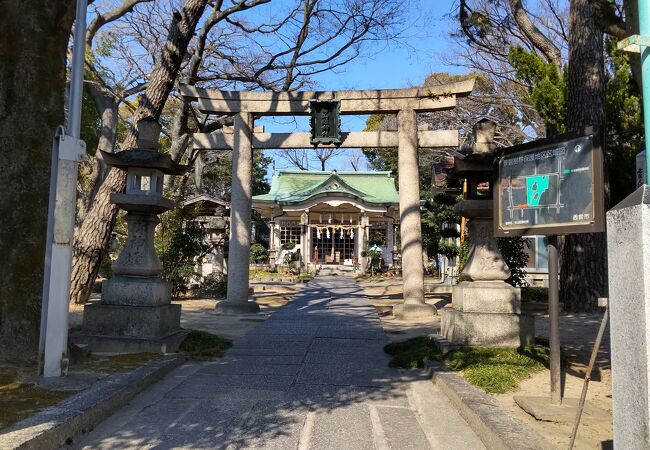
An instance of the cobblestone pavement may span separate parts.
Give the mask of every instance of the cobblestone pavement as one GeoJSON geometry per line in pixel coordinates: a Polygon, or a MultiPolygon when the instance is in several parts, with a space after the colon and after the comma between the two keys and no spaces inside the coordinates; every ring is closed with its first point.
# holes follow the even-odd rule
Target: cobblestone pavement
{"type": "Polygon", "coordinates": [[[314,449],[484,449],[480,441],[447,400],[424,375],[390,369],[383,347],[387,341],[375,310],[367,301],[354,280],[344,277],[328,276],[315,279],[289,303],[237,340],[224,358],[215,362],[186,364],[140,395],[76,444],[74,448],[96,449],[243,448],[314,449]]]}

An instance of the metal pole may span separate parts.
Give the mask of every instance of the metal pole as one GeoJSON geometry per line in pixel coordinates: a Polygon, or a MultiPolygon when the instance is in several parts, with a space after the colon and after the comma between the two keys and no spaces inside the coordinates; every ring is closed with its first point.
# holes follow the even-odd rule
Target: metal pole
{"type": "Polygon", "coordinates": [[[83,69],[85,57],[85,41],[87,0],[77,0],[68,113],[68,126],[64,135],[57,134],[53,148],[53,155],[57,160],[51,164],[53,169],[51,184],[55,192],[50,191],[50,200],[56,199],[49,207],[46,259],[44,281],[43,305],[40,346],[43,353],[43,376],[50,377],[65,375],[67,368],[68,309],[70,294],[70,283],[75,216],[78,161],[85,152],[85,143],[79,139],[81,123],[81,105],[83,89],[83,69]]]}
{"type": "Polygon", "coordinates": [[[608,320],[609,314],[607,307],[606,308],[591,354],[590,359],[585,375],[584,382],[573,428],[568,449],[572,450],[574,445],[584,406],[586,399],[587,391],[593,368],[598,353],[608,320]]]}
{"type": "Polygon", "coordinates": [[[80,136],[82,103],[84,75],[85,51],[86,18],[87,4],[87,0],[77,0],[75,24],[74,27],[74,40],[71,71],[68,123],[66,134],[78,139],[80,136]]]}
{"type": "Polygon", "coordinates": [[[559,405],[562,401],[561,388],[560,340],[559,313],[559,289],[557,236],[548,236],[548,243],[549,287],[548,293],[549,313],[549,335],[550,357],[550,384],[551,404],[559,405]]]}
{"type": "MultiPolygon", "coordinates": [[[[642,91],[644,118],[644,130],[650,130],[650,47],[642,47],[641,48],[642,78],[642,91]]],[[[639,29],[639,33],[641,37],[650,36],[650,0],[638,0],[639,29]]],[[[646,184],[650,184],[650,142],[646,138],[646,184]]]]}

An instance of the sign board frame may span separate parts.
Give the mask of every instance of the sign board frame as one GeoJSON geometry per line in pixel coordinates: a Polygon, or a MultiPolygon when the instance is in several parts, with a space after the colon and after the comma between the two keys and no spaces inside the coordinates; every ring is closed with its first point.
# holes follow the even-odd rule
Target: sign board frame
{"type": "Polygon", "coordinates": [[[589,127],[579,132],[566,133],[549,138],[534,141],[500,150],[501,154],[495,161],[495,180],[493,186],[493,197],[494,205],[493,212],[495,237],[512,237],[534,235],[544,235],[549,236],[582,233],[605,232],[604,176],[603,155],[602,147],[603,143],[602,131],[597,128],[589,127]],[[564,223],[535,226],[525,225],[509,227],[505,230],[501,225],[502,214],[501,175],[501,161],[505,158],[519,154],[524,155],[554,147],[581,138],[590,138],[592,143],[592,159],[591,164],[592,172],[593,218],[589,223],[581,222],[576,224],[564,223]]]}

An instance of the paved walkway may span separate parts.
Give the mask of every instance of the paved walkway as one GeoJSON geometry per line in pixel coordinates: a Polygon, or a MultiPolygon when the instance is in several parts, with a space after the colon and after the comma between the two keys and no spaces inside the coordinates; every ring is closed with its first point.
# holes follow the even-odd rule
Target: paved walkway
{"type": "Polygon", "coordinates": [[[295,299],[237,341],[224,359],[209,363],[185,365],[139,396],[74,446],[88,449],[177,448],[353,449],[478,449],[485,448],[443,395],[424,377],[387,368],[388,359],[383,350],[386,340],[375,309],[367,303],[355,281],[348,278],[331,276],[315,279],[295,299]]]}

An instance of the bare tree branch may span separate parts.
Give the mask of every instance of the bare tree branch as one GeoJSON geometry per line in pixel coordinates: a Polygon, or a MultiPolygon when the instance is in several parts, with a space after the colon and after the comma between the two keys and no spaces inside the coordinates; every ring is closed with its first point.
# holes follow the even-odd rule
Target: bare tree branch
{"type": "Polygon", "coordinates": [[[109,23],[119,19],[132,12],[135,6],[141,3],[153,1],[151,0],[125,0],[122,4],[110,11],[103,13],[97,13],[96,17],[88,26],[86,34],[86,44],[88,48],[92,48],[93,39],[101,27],[109,23]]]}
{"type": "Polygon", "coordinates": [[[626,22],[618,15],[615,2],[611,0],[589,0],[593,10],[595,20],[597,24],[604,33],[611,35],[619,39],[623,39],[629,36],[626,22]]]}
{"type": "Polygon", "coordinates": [[[509,0],[513,16],[520,29],[526,36],[545,57],[550,62],[560,69],[562,64],[560,51],[547,36],[546,36],[533,24],[524,8],[521,0],[509,0]]]}

